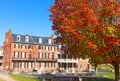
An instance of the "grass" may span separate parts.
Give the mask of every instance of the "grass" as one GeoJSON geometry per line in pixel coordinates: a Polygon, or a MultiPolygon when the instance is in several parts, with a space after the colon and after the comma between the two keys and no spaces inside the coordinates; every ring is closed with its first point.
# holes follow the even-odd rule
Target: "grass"
{"type": "Polygon", "coordinates": [[[114,72],[109,72],[114,70],[114,66],[110,64],[101,64],[99,65],[98,65],[97,69],[100,71],[105,71],[103,72],[98,72],[98,76],[105,76],[111,79],[115,79],[115,75],[114,72]]]}
{"type": "Polygon", "coordinates": [[[40,80],[28,77],[20,75],[14,74],[10,74],[9,77],[10,77],[17,81],[40,81],[40,80]]]}
{"type": "MultiPolygon", "coordinates": [[[[9,78],[10,77],[17,81],[40,81],[40,80],[28,77],[20,75],[14,74],[9,74],[9,78]]],[[[98,72],[98,76],[103,76],[103,75],[107,77],[107,78],[114,79],[115,79],[114,76],[115,78],[114,72],[98,72]]],[[[1,79],[0,79],[0,81],[5,81],[1,79]]],[[[107,81],[106,79],[105,81],[107,81]]],[[[94,81],[94,80],[93,79],[93,81],[94,81]]],[[[100,81],[101,81],[101,80],[100,79],[100,81]]]]}
{"type": "Polygon", "coordinates": [[[106,76],[111,79],[115,79],[115,75],[114,72],[98,72],[98,76],[104,76],[102,75],[106,76]]]}
{"type": "Polygon", "coordinates": [[[0,78],[0,81],[6,81],[4,80],[0,78]]]}

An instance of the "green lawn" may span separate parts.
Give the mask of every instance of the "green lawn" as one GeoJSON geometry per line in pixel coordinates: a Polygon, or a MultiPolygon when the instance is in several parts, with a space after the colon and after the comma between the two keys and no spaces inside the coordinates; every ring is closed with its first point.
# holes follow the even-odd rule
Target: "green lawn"
{"type": "Polygon", "coordinates": [[[115,76],[114,72],[98,72],[98,76],[102,76],[102,75],[106,76],[111,79],[115,79],[115,76]]]}
{"type": "Polygon", "coordinates": [[[15,74],[9,74],[11,75],[7,75],[17,81],[41,81],[33,78],[28,77],[15,74]]]}

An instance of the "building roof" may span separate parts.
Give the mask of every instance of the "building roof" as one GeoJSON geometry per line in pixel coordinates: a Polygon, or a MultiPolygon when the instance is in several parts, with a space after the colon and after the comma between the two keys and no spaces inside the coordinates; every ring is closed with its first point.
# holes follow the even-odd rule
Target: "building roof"
{"type": "MultiPolygon", "coordinates": [[[[25,35],[16,34],[12,34],[12,38],[13,42],[24,43],[38,44],[48,44],[48,40],[52,38],[48,37],[41,37],[35,36],[25,35]],[[25,40],[26,36],[30,37],[29,38],[29,42],[26,42],[25,40]],[[20,36],[20,41],[17,41],[17,36],[20,36]],[[42,43],[39,43],[39,38],[42,38],[42,43]]],[[[50,45],[54,45],[54,42],[52,40],[50,45]]]]}

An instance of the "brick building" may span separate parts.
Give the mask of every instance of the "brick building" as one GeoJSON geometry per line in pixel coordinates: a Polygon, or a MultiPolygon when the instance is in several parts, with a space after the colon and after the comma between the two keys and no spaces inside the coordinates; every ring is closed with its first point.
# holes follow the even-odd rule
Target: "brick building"
{"type": "Polygon", "coordinates": [[[3,66],[3,46],[0,46],[0,70],[2,70],[3,69],[2,64],[3,66]]]}
{"type": "Polygon", "coordinates": [[[87,67],[91,64],[89,64],[88,60],[74,59],[72,56],[71,58],[68,54],[67,56],[59,52],[61,47],[61,46],[54,44],[54,35],[52,35],[49,37],[42,37],[26,35],[16,34],[12,34],[12,31],[10,30],[5,34],[4,49],[4,53],[3,68],[7,70],[9,70],[11,69],[15,71],[32,71],[33,69],[37,69],[41,72],[47,72],[60,69],[60,70],[68,72],[74,72],[83,71],[87,68],[90,69],[87,67]],[[81,66],[83,65],[84,67],[81,66]]]}
{"type": "Polygon", "coordinates": [[[57,66],[58,68],[57,59],[57,47],[53,42],[54,37],[52,34],[51,37],[41,37],[25,35],[14,34],[13,35],[11,30],[7,31],[9,32],[6,32],[5,36],[4,49],[4,60],[3,65],[6,70],[9,69],[20,71],[24,70],[25,71],[30,71],[37,68],[37,69],[44,68],[41,70],[45,71],[49,71],[56,70],[57,66]]]}
{"type": "Polygon", "coordinates": [[[90,64],[89,65],[89,60],[88,59],[84,59],[78,58],[74,59],[72,56],[63,54],[58,54],[58,66],[60,70],[70,73],[68,72],[72,73],[79,72],[84,72],[88,71],[92,68],[90,64]]]}

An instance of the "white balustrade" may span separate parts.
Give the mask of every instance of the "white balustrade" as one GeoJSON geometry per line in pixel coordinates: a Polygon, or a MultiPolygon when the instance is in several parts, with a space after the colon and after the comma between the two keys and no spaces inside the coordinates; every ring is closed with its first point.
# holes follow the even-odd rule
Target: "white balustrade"
{"type": "Polygon", "coordinates": [[[58,62],[63,62],[70,63],[74,63],[78,62],[78,59],[58,59],[58,62]]]}

